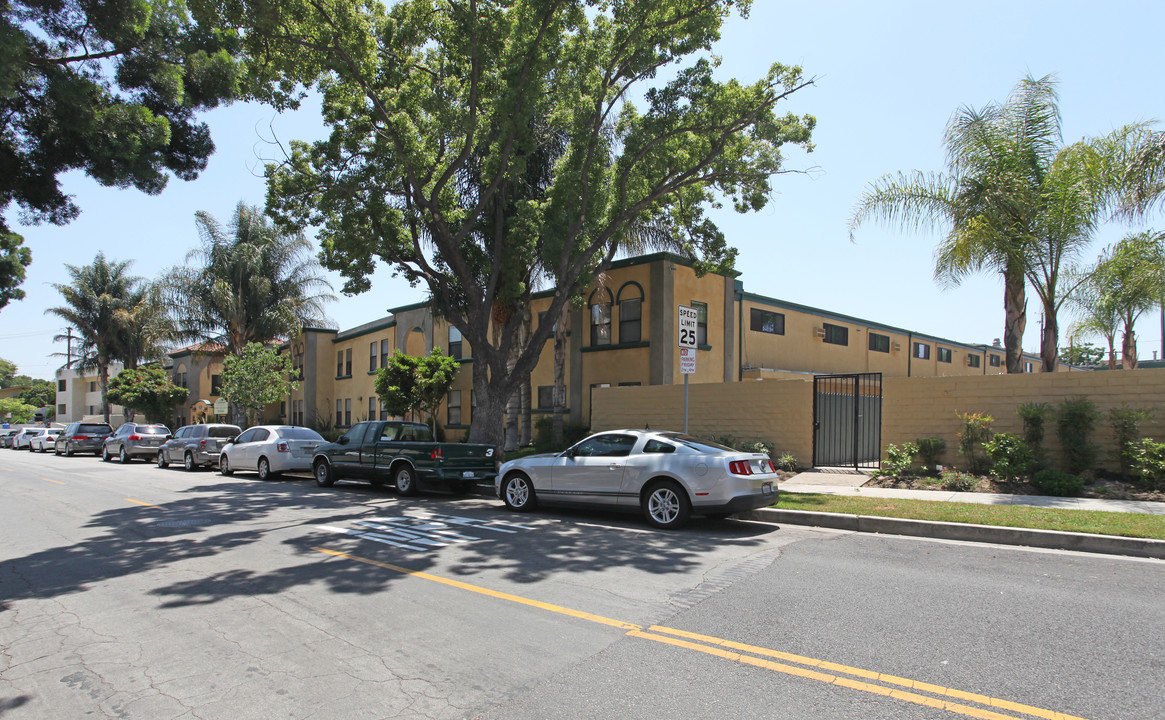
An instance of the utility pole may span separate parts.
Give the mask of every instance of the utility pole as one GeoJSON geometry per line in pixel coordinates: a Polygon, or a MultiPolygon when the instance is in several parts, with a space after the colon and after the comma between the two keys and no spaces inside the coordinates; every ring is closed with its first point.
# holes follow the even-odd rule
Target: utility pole
{"type": "Polygon", "coordinates": [[[70,325],[67,329],[67,360],[66,367],[71,368],[72,360],[71,348],[72,340],[72,328],[70,325]]]}

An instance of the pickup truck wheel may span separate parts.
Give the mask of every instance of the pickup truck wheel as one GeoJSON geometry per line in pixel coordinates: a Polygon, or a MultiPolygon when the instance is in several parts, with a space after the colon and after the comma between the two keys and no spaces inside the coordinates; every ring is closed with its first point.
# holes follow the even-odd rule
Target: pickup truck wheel
{"type": "Polygon", "coordinates": [[[414,496],[417,492],[415,472],[409,465],[401,465],[394,474],[394,482],[399,494],[403,496],[414,496]]]}
{"type": "Polygon", "coordinates": [[[157,467],[163,469],[167,468],[169,464],[165,456],[164,451],[159,450],[157,457],[157,467]]]}
{"type": "Polygon", "coordinates": [[[502,490],[502,500],[510,510],[518,512],[525,512],[533,509],[536,504],[536,496],[532,483],[528,477],[521,473],[513,473],[504,480],[502,490]]]}
{"type": "Polygon", "coordinates": [[[313,470],[317,485],[321,487],[331,487],[335,482],[335,476],[329,463],[325,460],[320,459],[315,464],[313,470]]]}

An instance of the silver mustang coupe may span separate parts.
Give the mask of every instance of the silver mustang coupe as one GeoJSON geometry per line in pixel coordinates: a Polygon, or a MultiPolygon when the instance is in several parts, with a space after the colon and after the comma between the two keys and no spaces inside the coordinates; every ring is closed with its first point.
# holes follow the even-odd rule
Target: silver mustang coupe
{"type": "Polygon", "coordinates": [[[773,504],[777,499],[777,471],[767,454],[742,452],[680,433],[643,430],[616,430],[594,434],[561,453],[529,456],[504,463],[495,478],[495,492],[511,511],[529,511],[539,502],[639,509],[650,524],[670,530],[685,524],[693,512],[717,518],[773,504]]]}

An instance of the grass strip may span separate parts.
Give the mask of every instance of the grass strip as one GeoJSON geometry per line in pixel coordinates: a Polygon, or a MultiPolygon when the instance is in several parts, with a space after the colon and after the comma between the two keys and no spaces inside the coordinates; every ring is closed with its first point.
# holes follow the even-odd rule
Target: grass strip
{"type": "Polygon", "coordinates": [[[1165,539],[1165,516],[1158,515],[1085,510],[1055,509],[1008,505],[990,505],[890,498],[872,498],[823,494],[783,492],[776,507],[782,509],[922,520],[1111,535],[1140,538],[1165,539]]]}

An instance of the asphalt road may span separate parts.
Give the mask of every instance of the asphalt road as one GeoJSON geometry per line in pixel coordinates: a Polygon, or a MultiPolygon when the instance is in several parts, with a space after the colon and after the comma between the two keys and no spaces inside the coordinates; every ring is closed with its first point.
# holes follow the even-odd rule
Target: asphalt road
{"type": "Polygon", "coordinates": [[[679,533],[650,530],[637,516],[571,512],[507,513],[495,498],[431,495],[409,499],[353,483],[320,490],[307,477],[261,482],[253,476],[182,471],[0,450],[0,718],[15,720],[53,718],[646,718],[1083,718],[1140,720],[1165,717],[1165,562],[870,535],[732,520],[698,521],[679,533]]]}

